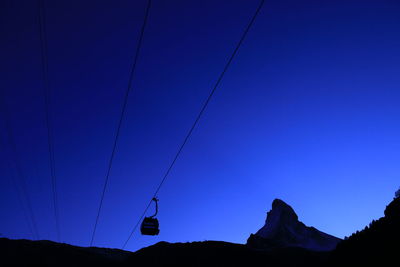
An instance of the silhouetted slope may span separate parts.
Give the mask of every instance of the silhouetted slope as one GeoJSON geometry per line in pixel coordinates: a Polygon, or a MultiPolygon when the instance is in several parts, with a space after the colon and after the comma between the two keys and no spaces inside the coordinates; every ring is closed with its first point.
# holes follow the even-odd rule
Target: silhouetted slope
{"type": "MultiPolygon", "coordinates": [[[[298,247],[271,247],[267,250],[254,249],[246,245],[215,241],[211,241],[187,243],[173,243],[161,242],[133,253],[114,249],[92,248],[84,248],[47,241],[37,241],[0,239],[0,266],[142,266],[151,267],[172,266],[176,267],[183,266],[238,266],[253,266],[288,267],[353,266],[397,266],[398,260],[400,233],[400,198],[392,201],[386,208],[384,217],[372,223],[362,231],[354,234],[349,238],[339,243],[333,252],[313,251],[298,247]]],[[[292,221],[297,217],[291,210],[290,206],[281,206],[287,213],[282,217],[278,216],[279,220],[286,216],[292,221]]],[[[276,232],[274,227],[258,232],[269,235],[275,236],[276,232]]]]}
{"type": "Polygon", "coordinates": [[[375,266],[398,266],[399,262],[400,242],[400,198],[396,198],[387,206],[384,212],[385,216],[376,221],[371,222],[364,230],[357,232],[339,244],[333,255],[335,265],[341,265],[350,264],[355,266],[368,265],[372,263],[378,264],[375,266]],[[384,265],[385,260],[387,262],[391,261],[393,265],[384,265]]]}
{"type": "Polygon", "coordinates": [[[4,238],[0,238],[0,266],[120,266],[127,259],[131,252],[114,249],[96,248],[87,248],[47,241],[13,240],[4,238]]]}
{"type": "Polygon", "coordinates": [[[0,240],[0,266],[145,266],[149,267],[170,266],[245,266],[279,266],[283,267],[306,266],[319,266],[326,261],[328,254],[319,252],[314,252],[299,248],[289,248],[272,250],[267,252],[257,251],[250,248],[244,245],[225,242],[213,241],[186,243],[173,243],[161,242],[133,253],[114,249],[92,248],[86,248],[46,241],[10,240],[4,238],[0,240]]]}
{"type": "Polygon", "coordinates": [[[247,241],[247,246],[257,249],[267,250],[272,248],[291,247],[299,247],[317,251],[330,251],[336,248],[336,245],[342,240],[333,236],[320,231],[313,227],[308,227],[298,220],[298,217],[293,208],[280,199],[275,199],[272,204],[272,209],[267,214],[265,225],[255,234],[250,236],[247,241]]]}
{"type": "Polygon", "coordinates": [[[300,248],[289,248],[277,249],[269,251],[260,251],[249,248],[246,245],[215,241],[206,241],[204,242],[182,243],[173,243],[161,242],[149,247],[141,249],[130,256],[128,265],[132,266],[136,265],[153,267],[158,266],[230,266],[279,266],[283,267],[290,266],[321,266],[327,259],[328,253],[310,251],[300,248]]]}

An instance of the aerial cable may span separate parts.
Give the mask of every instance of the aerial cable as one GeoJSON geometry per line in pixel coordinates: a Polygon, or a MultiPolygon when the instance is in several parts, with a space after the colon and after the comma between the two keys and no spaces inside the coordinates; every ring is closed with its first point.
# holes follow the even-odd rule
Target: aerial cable
{"type": "MultiPolygon", "coordinates": [[[[34,230],[33,224],[34,225],[36,226],[36,224],[31,222],[35,220],[31,218],[25,207],[23,199],[24,199],[22,191],[23,192],[24,191],[19,188],[17,181],[14,175],[10,173],[11,177],[12,176],[11,181],[12,179],[13,186],[17,194],[18,199],[18,203],[20,206],[22,210],[24,217],[24,219],[27,224],[29,232],[32,237],[33,240],[39,240],[39,237],[37,229],[34,230]]],[[[27,205],[30,206],[30,204],[27,205]]]]}
{"type": "Polygon", "coordinates": [[[45,9],[44,0],[38,0],[39,26],[40,34],[41,50],[42,72],[43,84],[45,103],[45,119],[47,131],[47,138],[49,157],[50,171],[52,191],[53,207],[54,218],[56,226],[56,230],[57,240],[60,241],[61,237],[60,231],[59,216],[58,201],[57,186],[57,182],[55,166],[54,147],[53,137],[51,116],[50,111],[51,107],[50,98],[50,90],[48,78],[47,36],[46,30],[45,9]]]}
{"type": "Polygon", "coordinates": [[[38,230],[36,221],[32,206],[32,204],[26,184],[26,180],[22,170],[20,161],[18,155],[13,133],[12,128],[8,120],[8,114],[5,107],[5,103],[1,103],[2,108],[0,110],[4,117],[4,121],[8,143],[11,148],[11,156],[13,160],[14,166],[16,170],[16,176],[11,173],[10,174],[12,178],[11,179],[17,193],[19,203],[20,203],[26,222],[28,225],[29,231],[34,239],[38,240],[40,236],[38,230]]]}
{"type": "Polygon", "coordinates": [[[123,121],[128,100],[129,96],[131,90],[136,68],[137,63],[140,52],[142,45],[143,38],[148,18],[151,5],[151,0],[148,0],[144,18],[142,26],[139,37],[138,43],[133,61],[130,72],[127,89],[126,90],[123,103],[121,112],[117,128],[112,150],[104,183],[99,206],[93,231],[90,243],[91,247],[93,244],[96,231],[100,215],[105,194],[108,184],[110,173],[112,166],[120,133],[121,126],[123,121]]]}
{"type": "Polygon", "coordinates": [[[162,179],[155,191],[151,199],[144,210],[141,216],[133,228],[124,244],[123,243],[122,249],[124,249],[134,233],[140,224],[151,204],[154,198],[157,198],[158,193],[165,181],[187,142],[200,119],[208,105],[211,99],[223,78],[230,65],[238,51],[244,40],[247,34],[252,26],[264,3],[264,0],[261,0],[259,5],[247,26],[235,48],[225,66],[219,76],[215,84],[210,93],[199,112],[191,127],[178,150],[162,179]]]}

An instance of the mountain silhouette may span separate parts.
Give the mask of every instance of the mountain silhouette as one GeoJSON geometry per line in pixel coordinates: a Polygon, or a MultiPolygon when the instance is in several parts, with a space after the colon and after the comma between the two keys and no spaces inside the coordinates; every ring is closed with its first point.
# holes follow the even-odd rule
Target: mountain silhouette
{"type": "Polygon", "coordinates": [[[130,256],[128,262],[132,266],[136,265],[141,266],[172,266],[176,267],[199,266],[211,266],[215,267],[220,266],[279,266],[320,266],[327,261],[329,254],[326,252],[320,252],[312,251],[301,248],[289,247],[291,248],[278,248],[266,251],[256,250],[244,245],[218,241],[206,241],[202,242],[182,243],[173,243],[161,242],[149,247],[141,249],[130,256]]]}
{"type": "Polygon", "coordinates": [[[272,209],[268,214],[265,226],[252,236],[266,242],[261,249],[253,246],[255,244],[237,244],[219,241],[210,241],[186,243],[173,243],[161,242],[134,252],[129,252],[115,249],[95,248],[86,248],[46,241],[12,240],[0,237],[0,266],[146,266],[150,267],[171,266],[246,266],[313,267],[326,266],[330,267],[343,266],[384,266],[395,266],[398,261],[398,255],[400,235],[400,198],[396,198],[385,208],[385,216],[373,222],[362,231],[358,231],[348,238],[339,242],[333,251],[326,251],[325,245],[330,244],[338,239],[298,222],[297,216],[292,208],[281,200],[274,200],[272,209]]]}
{"type": "Polygon", "coordinates": [[[385,216],[375,221],[373,221],[361,231],[358,231],[342,242],[338,244],[337,249],[333,252],[333,256],[335,265],[343,265],[347,264],[355,266],[369,266],[373,264],[377,266],[385,266],[384,262],[391,262],[391,266],[395,266],[399,263],[398,254],[400,250],[400,198],[398,196],[387,206],[384,212],[385,216]]]}
{"type": "Polygon", "coordinates": [[[91,247],[79,247],[66,244],[49,241],[13,240],[5,238],[0,238],[0,266],[123,266],[131,252],[115,249],[110,249],[91,247]]]}
{"type": "Polygon", "coordinates": [[[272,204],[272,209],[267,214],[265,225],[255,234],[251,234],[247,241],[247,245],[252,248],[265,250],[273,248],[292,247],[299,247],[317,251],[330,251],[336,248],[337,244],[342,240],[333,236],[320,231],[313,227],[308,227],[298,220],[298,217],[293,208],[280,199],[275,199],[272,204]]]}

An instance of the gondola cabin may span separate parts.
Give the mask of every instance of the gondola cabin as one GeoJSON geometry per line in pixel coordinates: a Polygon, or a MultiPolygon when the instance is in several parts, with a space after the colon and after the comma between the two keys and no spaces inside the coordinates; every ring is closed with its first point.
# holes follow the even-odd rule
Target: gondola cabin
{"type": "Polygon", "coordinates": [[[159,228],[159,223],[157,218],[155,218],[158,212],[158,199],[155,197],[151,200],[154,201],[156,205],[156,209],[155,214],[149,217],[145,217],[141,225],[141,234],[144,235],[150,235],[155,236],[153,235],[158,235],[160,231],[159,228]]]}
{"type": "Polygon", "coordinates": [[[141,234],[144,235],[158,235],[160,231],[159,228],[159,223],[157,218],[147,217],[145,217],[141,225],[141,234]]]}

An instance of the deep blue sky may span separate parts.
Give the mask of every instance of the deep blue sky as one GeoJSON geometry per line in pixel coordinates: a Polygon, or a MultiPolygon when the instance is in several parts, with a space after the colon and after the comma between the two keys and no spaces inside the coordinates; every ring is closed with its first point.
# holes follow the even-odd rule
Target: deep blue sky
{"type": "MultiPolygon", "coordinates": [[[[319,1],[271,0],[266,3],[228,72],[159,195],[161,232],[158,238],[134,235],[126,249],[134,250],[161,241],[222,240],[241,243],[262,226],[273,199],[280,198],[292,205],[304,223],[339,237],[349,235],[380,216],[400,183],[400,67],[400,3],[396,1],[319,1]]],[[[259,2],[255,0],[164,1],[153,0],[133,88],[126,114],[95,240],[96,246],[121,247],[153,193],[259,2]]],[[[147,1],[114,1],[46,1],[49,75],[52,92],[52,109],[62,242],[85,246],[89,244],[131,64],[147,1]]],[[[13,238],[31,238],[10,177],[16,174],[12,164],[11,150],[4,126],[4,119],[11,121],[18,154],[27,182],[41,238],[56,240],[48,159],[41,68],[38,17],[36,1],[9,1],[0,1],[0,87],[2,99],[10,115],[0,119],[0,234],[13,238]]]]}

